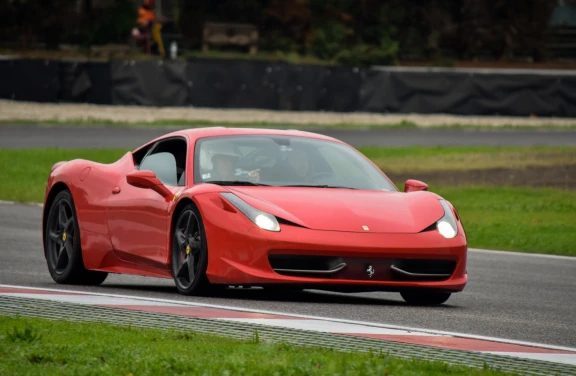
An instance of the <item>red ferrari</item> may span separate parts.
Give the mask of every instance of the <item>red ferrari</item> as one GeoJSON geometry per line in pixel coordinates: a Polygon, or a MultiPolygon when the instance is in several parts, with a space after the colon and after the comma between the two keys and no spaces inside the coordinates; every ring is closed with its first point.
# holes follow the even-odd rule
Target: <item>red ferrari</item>
{"type": "Polygon", "coordinates": [[[152,141],[111,164],[102,164],[80,159],[54,164],[48,179],[43,216],[44,251],[50,275],[58,284],[101,284],[110,272],[173,278],[179,292],[188,295],[208,293],[229,286],[260,286],[265,288],[314,289],[348,292],[377,291],[398,291],[409,304],[443,304],[453,292],[463,291],[467,280],[466,264],[467,244],[464,230],[454,207],[442,197],[427,191],[427,184],[408,179],[402,193],[373,163],[347,144],[333,138],[306,132],[289,130],[233,129],[217,127],[178,131],[152,141]]]}

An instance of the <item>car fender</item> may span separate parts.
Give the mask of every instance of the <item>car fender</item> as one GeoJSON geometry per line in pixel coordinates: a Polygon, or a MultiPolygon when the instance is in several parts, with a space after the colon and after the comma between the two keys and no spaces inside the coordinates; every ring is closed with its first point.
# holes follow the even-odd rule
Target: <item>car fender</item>
{"type": "Polygon", "coordinates": [[[82,159],[77,159],[63,163],[59,162],[53,168],[49,176],[46,190],[44,211],[46,216],[51,200],[54,196],[54,188],[66,186],[71,193],[73,198],[81,232],[90,231],[104,235],[108,235],[106,212],[106,203],[114,187],[118,182],[134,165],[131,153],[127,153],[121,158],[112,164],[103,164],[82,159]]]}

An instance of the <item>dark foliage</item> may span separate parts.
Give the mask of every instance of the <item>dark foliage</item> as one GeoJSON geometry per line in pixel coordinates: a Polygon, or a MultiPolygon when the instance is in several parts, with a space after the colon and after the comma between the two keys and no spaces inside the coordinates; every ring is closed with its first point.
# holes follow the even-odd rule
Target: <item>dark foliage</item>
{"type": "MultiPolygon", "coordinates": [[[[260,33],[260,50],[313,55],[324,60],[349,64],[391,64],[397,59],[444,61],[452,59],[467,59],[484,58],[500,60],[522,57],[539,61],[546,58],[545,48],[550,18],[558,0],[385,0],[173,0],[165,3],[173,4],[184,46],[197,49],[201,44],[203,23],[208,21],[252,23],[258,26],[260,33]]],[[[117,43],[126,41],[134,24],[137,0],[0,0],[0,42],[18,44],[23,49],[45,41],[47,48],[56,48],[60,43],[68,42],[83,44],[117,43]]]]}
{"type": "Polygon", "coordinates": [[[388,64],[398,58],[440,61],[444,62],[454,59],[467,59],[484,58],[501,60],[519,57],[541,60],[546,57],[544,50],[551,14],[558,0],[413,0],[409,2],[401,0],[221,0],[190,2],[181,0],[184,16],[180,22],[184,33],[189,35],[192,44],[199,44],[201,37],[201,25],[203,21],[249,22],[259,26],[262,49],[311,54],[323,59],[350,64],[388,64]],[[189,33],[185,30],[196,30],[189,33]]]}

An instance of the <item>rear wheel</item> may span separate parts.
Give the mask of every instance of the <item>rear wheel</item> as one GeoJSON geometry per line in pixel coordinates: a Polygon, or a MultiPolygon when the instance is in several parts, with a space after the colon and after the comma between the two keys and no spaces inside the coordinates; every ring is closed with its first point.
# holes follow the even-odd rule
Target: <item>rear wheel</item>
{"type": "Polygon", "coordinates": [[[73,200],[69,191],[65,190],[57,194],[50,207],[45,229],[44,239],[45,255],[49,271],[54,281],[61,284],[99,285],[106,279],[108,273],[86,270],[83,263],[81,247],[79,226],[73,200]]]}
{"type": "Polygon", "coordinates": [[[427,291],[425,290],[414,290],[412,291],[405,291],[400,293],[402,297],[408,304],[413,305],[427,306],[430,305],[439,305],[444,303],[450,298],[451,294],[450,292],[427,291]]]}
{"type": "Polygon", "coordinates": [[[178,213],[173,230],[172,252],[172,272],[177,289],[181,294],[188,295],[202,295],[211,293],[218,289],[216,286],[210,284],[206,276],[206,272],[208,260],[207,243],[203,223],[198,209],[192,204],[188,204],[178,213]]]}

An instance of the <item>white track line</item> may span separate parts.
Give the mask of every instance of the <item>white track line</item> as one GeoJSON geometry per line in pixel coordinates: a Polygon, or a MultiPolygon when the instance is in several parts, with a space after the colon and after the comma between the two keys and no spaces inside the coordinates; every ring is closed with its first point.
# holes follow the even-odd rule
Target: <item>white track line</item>
{"type": "Polygon", "coordinates": [[[82,291],[42,288],[0,284],[0,288],[12,288],[47,291],[62,292],[93,295],[100,296],[132,299],[151,302],[157,302],[181,305],[222,309],[247,312],[295,317],[307,319],[329,321],[337,323],[343,323],[359,325],[364,325],[387,329],[392,329],[410,331],[436,335],[443,335],[464,338],[476,339],[497,342],[549,349],[576,352],[576,348],[544,344],[500,338],[453,332],[441,331],[430,329],[401,326],[361,321],[334,318],[297,314],[286,312],[260,310],[231,306],[220,305],[204,303],[195,303],[183,301],[125,295],[115,294],[84,292],[82,291]]]}
{"type": "Polygon", "coordinates": [[[572,365],[576,365],[576,362],[574,356],[570,354],[551,354],[533,353],[511,352],[503,352],[493,351],[485,352],[481,351],[481,353],[486,353],[496,355],[509,356],[519,358],[529,359],[536,360],[560,363],[572,365]]]}
{"type": "Polygon", "coordinates": [[[502,255],[511,256],[526,257],[541,258],[545,258],[561,260],[565,260],[576,261],[576,257],[570,256],[555,255],[534,253],[518,252],[505,251],[491,250],[483,249],[469,248],[468,251],[475,253],[485,254],[502,255]]]}
{"type": "MultiPolygon", "coordinates": [[[[65,303],[71,303],[85,305],[112,305],[135,306],[142,305],[142,300],[138,300],[129,298],[123,298],[107,296],[94,296],[89,293],[85,293],[82,295],[64,294],[60,295],[56,294],[37,294],[15,293],[2,293],[2,295],[7,296],[25,298],[53,301],[65,303]]],[[[151,301],[146,304],[148,306],[182,306],[182,304],[173,304],[151,301]]]]}
{"type": "MultiPolygon", "coordinates": [[[[340,322],[335,327],[335,321],[324,319],[284,319],[254,318],[223,318],[219,320],[233,322],[254,324],[268,326],[280,327],[293,329],[313,331],[325,333],[352,334],[366,334],[389,335],[422,335],[422,332],[418,332],[394,329],[347,323],[340,322]]],[[[438,336],[426,333],[427,336],[433,337],[438,336]]]]}

